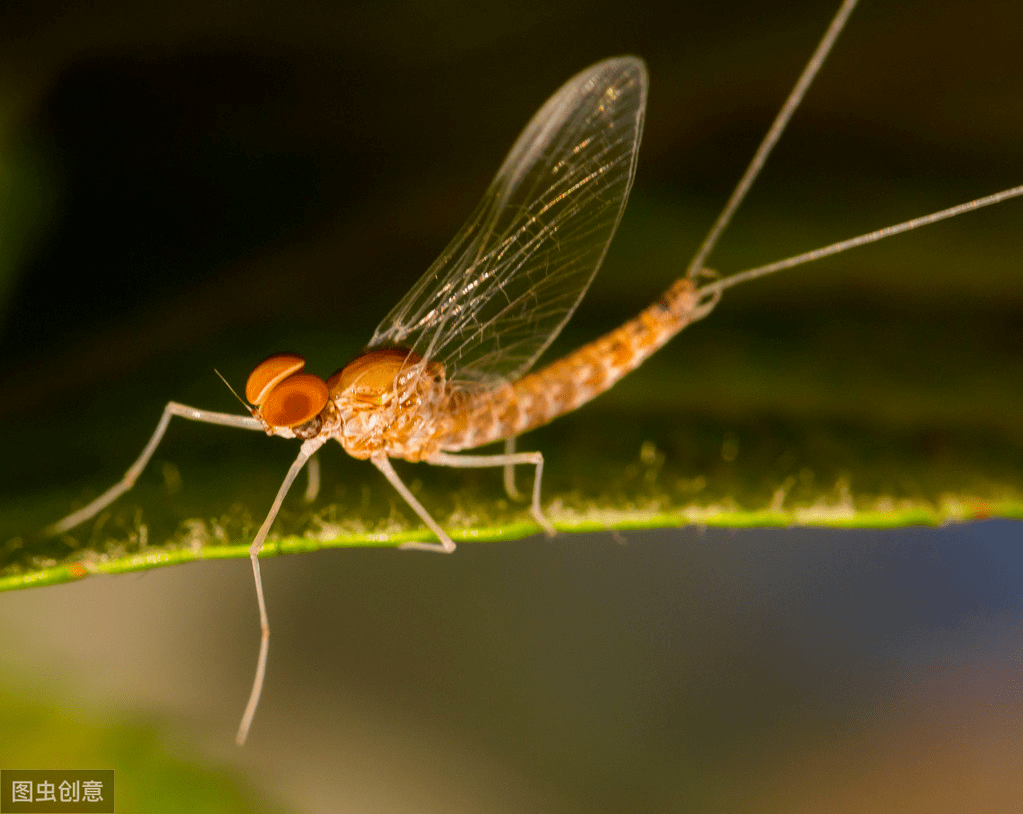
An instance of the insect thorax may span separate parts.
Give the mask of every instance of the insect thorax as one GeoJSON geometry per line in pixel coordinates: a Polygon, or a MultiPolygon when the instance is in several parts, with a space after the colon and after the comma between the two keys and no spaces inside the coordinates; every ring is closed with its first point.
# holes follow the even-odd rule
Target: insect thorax
{"type": "Polygon", "coordinates": [[[436,437],[438,417],[443,414],[448,389],[443,367],[435,363],[428,363],[407,349],[384,349],[370,352],[359,357],[332,378],[332,406],[337,412],[339,424],[331,434],[352,457],[366,459],[379,452],[416,462],[437,450],[436,437]]]}

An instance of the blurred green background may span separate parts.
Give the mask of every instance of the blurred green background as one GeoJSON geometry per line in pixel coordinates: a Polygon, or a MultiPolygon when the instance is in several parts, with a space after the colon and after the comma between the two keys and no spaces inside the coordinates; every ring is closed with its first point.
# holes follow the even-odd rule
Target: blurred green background
{"type": "MultiPolygon", "coordinates": [[[[245,563],[211,563],[0,596],[5,702],[0,767],[115,767],[126,811],[192,808],[151,778],[194,787],[184,764],[238,789],[230,804],[210,790],[208,810],[383,811],[912,811],[1012,810],[1019,800],[1023,578],[1018,525],[1003,521],[948,529],[863,532],[669,530],[627,534],[624,545],[605,534],[462,548],[451,559],[380,551],[333,551],[265,563],[274,638],[266,694],[248,747],[237,751],[230,740],[250,682],[257,637],[250,573],[245,563]],[[67,716],[87,735],[69,747],[67,716]]],[[[229,411],[235,407],[211,368],[238,382],[269,352],[294,349],[325,375],[350,357],[466,218],[520,129],[548,95],[581,67],[617,52],[643,55],[652,74],[650,103],[635,192],[609,257],[559,348],[591,338],[646,305],[685,267],[834,11],[832,3],[289,4],[34,4],[0,10],[0,438],[3,539],[54,518],[85,490],[109,484],[135,456],[168,398],[229,411]]],[[[573,487],[572,439],[588,448],[691,422],[757,442],[792,430],[797,459],[810,458],[815,422],[848,426],[883,450],[905,437],[999,493],[1019,489],[1021,280],[1018,201],[741,288],[615,391],[527,443],[549,454],[555,487],[573,487]]],[[[710,265],[727,274],[1022,182],[1023,8],[1017,2],[864,2],[710,265]]],[[[176,428],[157,460],[182,468],[179,521],[206,492],[233,496],[253,471],[271,485],[294,453],[287,444],[217,429],[176,428]]],[[[331,454],[332,487],[386,515],[391,498],[375,473],[331,454]]]]}

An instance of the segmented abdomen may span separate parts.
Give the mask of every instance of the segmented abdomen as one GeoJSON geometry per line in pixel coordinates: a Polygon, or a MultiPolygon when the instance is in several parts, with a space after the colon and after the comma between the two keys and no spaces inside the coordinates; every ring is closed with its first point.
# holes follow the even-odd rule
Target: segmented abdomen
{"type": "Polygon", "coordinates": [[[578,407],[608,389],[623,376],[632,370],[692,321],[700,299],[691,281],[683,279],[676,282],[658,301],[618,328],[557,361],[495,391],[453,398],[448,420],[436,439],[441,449],[452,451],[469,449],[526,432],[578,407]]]}

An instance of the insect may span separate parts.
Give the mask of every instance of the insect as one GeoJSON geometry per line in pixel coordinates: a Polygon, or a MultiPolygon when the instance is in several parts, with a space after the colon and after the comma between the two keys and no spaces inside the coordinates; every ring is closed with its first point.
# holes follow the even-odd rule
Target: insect
{"type": "Polygon", "coordinates": [[[633,181],[644,120],[648,82],[645,64],[636,57],[618,57],[595,64],[572,78],[541,107],[515,143],[473,215],[431,267],[378,326],[365,352],[325,379],[305,371],[305,360],[295,354],[275,354],[256,366],[245,386],[248,415],[232,415],[169,402],[147,445],[121,481],[86,506],[49,527],[49,534],[61,533],[90,518],[130,488],[149,461],[173,417],[262,432],[302,442],[299,451],[249,549],[260,613],[261,639],[255,679],[237,736],[239,745],[245,741],[260,698],[268,654],[269,626],[258,558],[272,524],[292,484],[322,446],[333,439],[354,457],[372,462],[438,539],[403,547],[450,552],[456,545],[394,472],[391,457],[449,467],[503,467],[507,491],[514,493],[513,468],[523,464],[534,468],[529,510],[548,534],[555,530],[541,508],[542,454],[515,451],[515,437],[576,408],[606,390],[684,328],[712,311],[724,290],[745,281],[1023,194],[1019,187],[722,279],[705,269],[705,261],[763,165],[856,2],[845,1],[721,215],[685,273],[657,301],[621,327],[536,372],[529,371],[574,312],[599,267],[624,210],[633,181]],[[463,452],[504,440],[504,453],[482,455],[463,452]]]}

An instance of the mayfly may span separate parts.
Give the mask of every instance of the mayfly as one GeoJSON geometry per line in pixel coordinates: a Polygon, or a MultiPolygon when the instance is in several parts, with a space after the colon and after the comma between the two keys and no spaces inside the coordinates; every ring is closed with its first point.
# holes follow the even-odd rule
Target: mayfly
{"type": "Polygon", "coordinates": [[[304,358],[290,354],[273,355],[256,366],[245,385],[248,415],[226,414],[169,402],[147,445],[121,481],[87,505],[47,529],[59,534],[92,517],[131,487],[152,456],[173,417],[251,430],[301,441],[301,447],[249,549],[260,613],[261,643],[253,687],[236,738],[244,743],[259,702],[268,655],[269,627],[258,558],[272,524],[293,482],[320,447],[333,438],[352,456],[374,464],[436,537],[436,542],[409,543],[403,547],[450,552],[456,544],[394,472],[390,458],[450,467],[504,467],[506,490],[514,494],[513,468],[520,464],[534,467],[530,511],[543,530],[554,533],[539,500],[544,459],[540,452],[515,452],[514,438],[576,408],[608,389],[684,328],[711,312],[724,290],[739,283],[1023,194],[1022,186],[721,279],[703,266],[821,65],[857,0],[845,0],[723,211],[684,274],[655,303],[617,329],[536,372],[528,372],[574,312],[599,267],[624,210],[634,176],[644,120],[648,81],[644,62],[632,56],[609,59],[587,68],[563,85],[534,116],[512,148],[473,215],[430,268],[380,324],[363,353],[326,379],[304,372],[304,358]],[[503,454],[458,454],[504,440],[503,454]]]}

